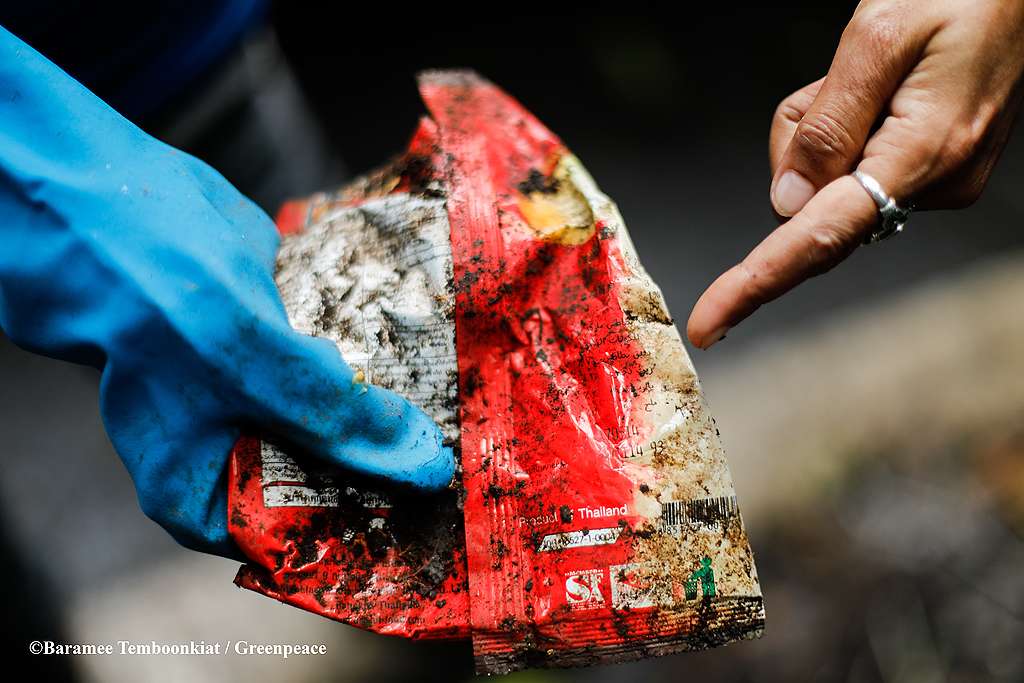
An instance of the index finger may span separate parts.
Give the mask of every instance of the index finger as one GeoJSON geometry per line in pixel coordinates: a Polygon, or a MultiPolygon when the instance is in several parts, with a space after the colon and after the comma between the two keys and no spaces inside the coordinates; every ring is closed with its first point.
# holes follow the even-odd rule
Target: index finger
{"type": "Polygon", "coordinates": [[[799,214],[772,232],[741,262],[716,279],[700,298],[691,313],[687,327],[687,335],[695,346],[705,349],[721,339],[729,329],[750,315],[762,305],[782,295],[810,277],[826,272],[842,261],[863,242],[864,237],[877,220],[877,209],[870,197],[853,177],[843,176],[828,185],[815,195],[799,214]]]}

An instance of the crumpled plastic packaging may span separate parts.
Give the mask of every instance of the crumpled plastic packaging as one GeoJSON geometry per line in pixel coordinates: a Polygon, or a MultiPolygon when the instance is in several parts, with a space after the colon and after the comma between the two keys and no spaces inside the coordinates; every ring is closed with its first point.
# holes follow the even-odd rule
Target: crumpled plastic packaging
{"type": "Polygon", "coordinates": [[[704,402],[695,372],[659,291],[641,266],[619,213],[561,141],[503,91],[470,72],[428,72],[420,76],[420,90],[431,116],[422,119],[405,155],[339,191],[285,204],[277,219],[283,236],[276,279],[294,328],[333,340],[361,380],[403,393],[436,420],[461,460],[461,480],[440,496],[412,496],[318,467],[312,461],[255,438],[241,438],[232,454],[228,526],[248,559],[235,583],[322,615],[372,631],[413,638],[471,638],[479,673],[503,673],[530,666],[568,666],[620,661],[718,645],[761,635],[765,613],[756,571],[715,424],[704,402]]]}

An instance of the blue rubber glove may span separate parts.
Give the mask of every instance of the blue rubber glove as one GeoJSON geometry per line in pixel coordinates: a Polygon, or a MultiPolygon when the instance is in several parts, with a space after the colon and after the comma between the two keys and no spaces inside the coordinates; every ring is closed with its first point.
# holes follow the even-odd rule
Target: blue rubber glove
{"type": "Polygon", "coordinates": [[[432,491],[450,483],[454,460],[434,422],[404,399],[380,388],[360,386],[332,343],[292,331],[272,277],[279,236],[268,217],[207,165],[146,135],[30,47],[0,27],[0,326],[17,345],[34,352],[101,368],[101,411],[108,435],[134,480],[141,508],[186,547],[237,557],[226,523],[226,464],[231,448],[243,430],[270,435],[344,468],[432,491]]]}

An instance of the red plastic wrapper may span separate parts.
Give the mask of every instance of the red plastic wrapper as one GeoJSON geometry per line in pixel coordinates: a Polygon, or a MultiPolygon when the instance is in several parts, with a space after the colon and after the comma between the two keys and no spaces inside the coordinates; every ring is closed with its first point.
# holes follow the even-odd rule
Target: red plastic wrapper
{"type": "Polygon", "coordinates": [[[229,521],[232,536],[250,560],[238,573],[236,584],[367,630],[413,638],[471,638],[478,672],[503,673],[530,666],[567,666],[629,660],[758,637],[764,626],[763,600],[725,458],[693,368],[659,291],[641,266],[617,210],[560,140],[500,89],[470,72],[428,72],[419,81],[428,111],[403,157],[340,191],[286,204],[277,218],[283,237],[276,279],[294,328],[332,339],[361,379],[405,394],[436,420],[461,459],[461,481],[439,497],[411,496],[353,480],[256,438],[243,438],[234,449],[230,476],[229,521]]]}

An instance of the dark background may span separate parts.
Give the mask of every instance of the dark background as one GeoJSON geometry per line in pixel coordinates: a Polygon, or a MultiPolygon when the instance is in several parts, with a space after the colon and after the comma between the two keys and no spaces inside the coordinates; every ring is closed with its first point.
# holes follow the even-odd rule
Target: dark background
{"type": "MultiPolygon", "coordinates": [[[[253,165],[236,162],[247,142],[218,129],[185,137],[182,146],[210,162],[272,211],[284,194],[303,195],[367,170],[403,148],[422,112],[413,74],[428,67],[471,67],[505,88],[567,142],[608,195],[618,203],[644,264],[661,287],[680,326],[703,288],[765,236],[776,225],[768,201],[767,133],[774,108],[784,96],[823,75],[855,2],[709,3],[702,9],[599,3],[582,8],[537,4],[457,6],[280,2],[271,7],[270,24],[285,65],[320,130],[310,138],[292,118],[271,119],[269,134],[287,142],[294,136],[321,148],[324,157],[293,176],[269,190],[252,180],[253,165]]],[[[5,342],[0,347],[0,431],[4,468],[0,476],[0,503],[5,530],[5,626],[15,652],[34,634],[81,633],[83,607],[95,592],[114,593],[186,554],[138,511],[131,485],[102,433],[95,402],[96,372],[30,356],[5,342]]],[[[859,251],[836,271],[813,281],[759,312],[708,353],[690,351],[705,380],[770,339],[847,308],[886,302],[895,293],[1022,247],[1024,152],[1017,134],[982,201],[967,212],[917,215],[901,238],[859,251]]],[[[858,600],[810,559],[787,556],[774,542],[829,546],[828,528],[795,540],[778,531],[752,536],[768,606],[769,634],[756,646],[743,644],[718,651],[587,672],[589,680],[674,680],[685,675],[711,680],[786,680],[783,670],[808,680],[934,680],[885,676],[883,668],[861,657],[856,634],[842,624],[857,622],[858,600]],[[789,669],[770,653],[803,634],[772,632],[772,594],[780,595],[793,577],[814,574],[838,635],[827,650],[803,652],[808,665],[789,669]]],[[[355,637],[356,647],[375,651],[371,673],[376,680],[464,678],[470,674],[467,648],[414,644],[355,637]]],[[[173,110],[139,122],[151,132],[173,140],[173,110]]],[[[83,675],[76,662],[36,659],[33,670],[51,667],[64,677],[83,675]]],[[[230,590],[231,563],[209,559],[221,572],[209,590],[230,590]]],[[[128,624],[142,640],[167,616],[155,611],[150,620],[128,624]]],[[[872,563],[846,546],[836,552],[850,568],[872,563]]],[[[143,592],[173,592],[180,587],[165,576],[143,592]]],[[[213,618],[199,603],[191,617],[197,628],[213,618]]],[[[885,349],[850,348],[851,359],[866,358],[885,349]]],[[[739,500],[759,482],[737,478],[739,500]]],[[[322,676],[351,680],[342,663],[322,676]]],[[[133,674],[162,679],[159,671],[133,669],[133,674]]],[[[714,406],[715,383],[705,381],[714,406]]],[[[258,72],[252,89],[262,91],[258,72]]]]}

